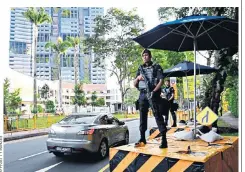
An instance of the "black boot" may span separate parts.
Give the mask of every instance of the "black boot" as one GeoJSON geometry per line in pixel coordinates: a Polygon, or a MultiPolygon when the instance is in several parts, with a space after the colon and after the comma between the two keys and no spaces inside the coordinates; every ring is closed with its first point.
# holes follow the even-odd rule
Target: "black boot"
{"type": "Polygon", "coordinates": [[[162,133],[162,138],[161,145],[158,147],[162,149],[163,148],[167,148],[168,146],[167,145],[166,132],[164,133],[162,133]]]}
{"type": "Polygon", "coordinates": [[[140,147],[145,146],[146,142],[145,135],[145,133],[141,132],[141,137],[139,141],[135,143],[135,147],[140,147]]]}
{"type": "Polygon", "coordinates": [[[175,121],[171,127],[177,127],[176,123],[175,121]]]}
{"type": "Polygon", "coordinates": [[[176,115],[174,111],[171,112],[171,113],[173,120],[173,125],[170,127],[177,127],[176,122],[177,120],[176,115]]]}

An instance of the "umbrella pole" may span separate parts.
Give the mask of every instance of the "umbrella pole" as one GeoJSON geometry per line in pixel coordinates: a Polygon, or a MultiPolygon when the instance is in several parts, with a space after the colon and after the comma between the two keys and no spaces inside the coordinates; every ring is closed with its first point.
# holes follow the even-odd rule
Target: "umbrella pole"
{"type": "Polygon", "coordinates": [[[186,75],[186,83],[187,93],[188,107],[188,114],[190,120],[190,107],[189,94],[188,83],[187,72],[186,75]]]}
{"type": "MultiPolygon", "coordinates": [[[[188,88],[188,82],[187,73],[185,73],[186,75],[186,84],[187,94],[188,108],[188,116],[190,120],[190,106],[189,93],[189,88],[188,90],[189,86],[188,88]]],[[[187,62],[188,60],[187,55],[185,55],[186,59],[187,62]]]]}
{"type": "Polygon", "coordinates": [[[196,38],[194,38],[194,138],[196,138],[196,38]]]}

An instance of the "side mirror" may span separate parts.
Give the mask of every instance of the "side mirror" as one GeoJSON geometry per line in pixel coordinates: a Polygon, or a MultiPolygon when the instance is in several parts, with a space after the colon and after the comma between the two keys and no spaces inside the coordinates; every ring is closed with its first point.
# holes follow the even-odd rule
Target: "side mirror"
{"type": "Polygon", "coordinates": [[[125,123],[126,122],[120,121],[119,120],[119,125],[124,125],[125,123]]]}

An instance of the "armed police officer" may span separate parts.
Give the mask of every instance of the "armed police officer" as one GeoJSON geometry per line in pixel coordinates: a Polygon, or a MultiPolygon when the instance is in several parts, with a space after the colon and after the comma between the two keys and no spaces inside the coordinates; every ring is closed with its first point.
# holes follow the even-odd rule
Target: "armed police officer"
{"type": "MultiPolygon", "coordinates": [[[[169,103],[170,110],[172,117],[173,121],[173,125],[170,127],[174,127],[178,126],[176,124],[176,113],[175,115],[176,108],[173,106],[175,105],[174,102],[174,88],[170,86],[170,81],[168,78],[165,82],[165,86],[167,86],[161,91],[166,94],[166,97],[169,103]]],[[[168,115],[165,117],[167,117],[166,120],[167,123],[168,119],[168,115]]]]}
{"type": "Polygon", "coordinates": [[[134,86],[139,89],[140,93],[138,101],[139,102],[140,120],[140,128],[139,126],[140,134],[140,140],[134,145],[137,147],[144,146],[146,143],[145,133],[147,129],[147,125],[148,111],[149,107],[151,108],[160,132],[162,136],[162,142],[159,148],[167,148],[166,132],[167,130],[164,119],[160,112],[161,106],[161,98],[160,96],[161,92],[161,88],[163,81],[163,71],[160,65],[156,64],[155,64],[151,61],[152,57],[151,53],[149,50],[145,49],[142,53],[143,65],[140,65],[136,75],[136,79],[134,81],[134,86]]]}

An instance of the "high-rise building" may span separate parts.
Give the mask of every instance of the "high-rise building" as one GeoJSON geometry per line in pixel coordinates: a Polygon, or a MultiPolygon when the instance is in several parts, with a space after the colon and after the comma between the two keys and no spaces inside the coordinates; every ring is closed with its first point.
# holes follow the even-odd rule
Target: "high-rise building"
{"type": "Polygon", "coordinates": [[[23,12],[27,10],[27,8],[16,8],[11,10],[10,34],[9,55],[9,62],[10,68],[27,75],[32,76],[32,60],[31,56],[32,46],[32,27],[31,23],[27,21],[23,15],[23,12]]]}
{"type": "MultiPolygon", "coordinates": [[[[52,18],[52,23],[40,25],[38,31],[38,38],[36,58],[37,58],[37,79],[51,80],[56,79],[57,73],[57,66],[55,62],[55,58],[56,54],[52,53],[50,49],[45,49],[45,44],[50,41],[57,42],[57,38],[60,37],[65,40],[67,36],[82,37],[86,37],[85,38],[94,34],[94,30],[95,24],[93,20],[96,16],[104,14],[104,9],[100,7],[72,7],[60,8],[46,7],[45,10],[52,18]],[[69,11],[65,16],[62,12],[64,10],[69,11]]],[[[31,24],[22,14],[29,8],[13,8],[11,11],[10,38],[10,53],[9,62],[11,68],[27,75],[32,76],[32,67],[33,33],[31,24]]],[[[82,80],[86,78],[90,79],[92,83],[99,84],[105,84],[105,70],[94,66],[93,61],[95,55],[91,52],[88,54],[83,54],[80,50],[81,46],[77,55],[79,58],[79,79],[82,80]]],[[[61,76],[63,80],[68,81],[74,80],[74,49],[70,48],[65,55],[61,56],[61,76]]]]}
{"type": "MultiPolygon", "coordinates": [[[[88,63],[89,65],[88,71],[85,70],[85,77],[87,73],[88,74],[90,79],[93,84],[105,84],[106,82],[106,76],[105,69],[102,68],[97,66],[94,62],[96,59],[101,57],[95,56],[97,55],[91,52],[90,51],[89,58],[85,56],[84,60],[84,64],[88,63]]],[[[104,13],[104,9],[99,7],[93,7],[85,9],[84,10],[84,15],[83,26],[84,30],[83,31],[85,38],[94,34],[94,28],[96,25],[94,19],[99,15],[103,15],[104,13]]],[[[101,60],[101,65],[105,65],[105,61],[103,60],[101,60]]]]}

